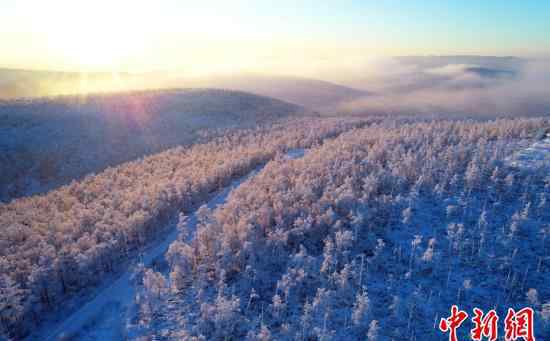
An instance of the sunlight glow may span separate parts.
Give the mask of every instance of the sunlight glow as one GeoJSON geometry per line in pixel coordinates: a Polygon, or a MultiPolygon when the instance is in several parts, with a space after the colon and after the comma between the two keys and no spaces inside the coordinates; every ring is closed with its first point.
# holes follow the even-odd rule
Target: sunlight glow
{"type": "Polygon", "coordinates": [[[116,69],[128,59],[141,53],[146,49],[147,34],[145,27],[151,23],[146,20],[146,9],[135,5],[130,1],[123,1],[111,2],[99,1],[89,5],[81,5],[70,12],[71,16],[63,16],[63,13],[54,13],[48,18],[54,18],[48,23],[47,38],[50,48],[58,53],[60,58],[64,60],[70,65],[84,70],[97,69],[116,69]]]}
{"type": "Polygon", "coordinates": [[[547,13],[550,5],[544,1],[527,0],[519,2],[477,1],[422,2],[418,0],[392,1],[331,1],[320,4],[312,0],[281,0],[275,3],[263,0],[203,0],[199,1],[185,0],[94,0],[0,0],[0,40],[2,44],[0,67],[92,72],[99,71],[143,72],[163,70],[177,70],[189,75],[237,71],[296,75],[323,78],[319,70],[337,75],[354,67],[353,73],[362,72],[364,59],[378,56],[444,54],[550,56],[547,13]],[[514,22],[512,30],[505,23],[514,22]]]}

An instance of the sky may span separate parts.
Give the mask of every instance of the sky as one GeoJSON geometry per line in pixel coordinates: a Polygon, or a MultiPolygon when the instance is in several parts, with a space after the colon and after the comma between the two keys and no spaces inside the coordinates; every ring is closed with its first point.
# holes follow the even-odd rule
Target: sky
{"type": "Polygon", "coordinates": [[[18,0],[0,0],[0,67],[78,71],[119,71],[140,72],[177,69],[193,74],[239,71],[303,74],[317,73],[321,70],[349,70],[377,56],[402,55],[455,55],[470,54],[483,55],[550,56],[550,1],[532,0],[514,1],[506,0],[462,1],[418,0],[356,0],[322,1],[306,0],[252,1],[246,0],[224,1],[203,0],[109,1],[58,0],[44,1],[18,0]]]}

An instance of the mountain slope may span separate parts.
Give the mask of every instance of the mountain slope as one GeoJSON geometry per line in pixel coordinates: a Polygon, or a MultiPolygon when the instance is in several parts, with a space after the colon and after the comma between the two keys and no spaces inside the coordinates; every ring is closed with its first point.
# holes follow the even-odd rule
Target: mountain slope
{"type": "Polygon", "coordinates": [[[0,195],[0,199],[7,200],[16,197],[43,192],[89,173],[174,146],[193,142],[204,137],[204,129],[233,128],[245,128],[282,119],[305,111],[301,107],[274,99],[241,92],[206,89],[144,91],[97,95],[83,97],[69,96],[50,99],[23,100],[0,102],[0,195]]]}
{"type": "Polygon", "coordinates": [[[146,89],[185,88],[216,88],[243,91],[275,98],[297,104],[312,109],[321,109],[334,108],[344,102],[367,96],[369,92],[315,79],[291,77],[248,75],[220,75],[207,77],[191,78],[183,76],[177,72],[154,72],[139,74],[119,73],[115,74],[107,73],[85,73],[0,69],[0,99],[11,99],[23,97],[33,97],[96,92],[117,91],[135,89],[146,89]]]}
{"type": "Polygon", "coordinates": [[[220,88],[244,91],[250,92],[279,99],[300,105],[311,109],[324,110],[336,108],[341,103],[357,99],[363,97],[370,96],[369,92],[348,87],[325,81],[313,79],[290,77],[247,75],[249,76],[221,76],[189,80],[181,80],[175,81],[194,86],[220,88]]]}

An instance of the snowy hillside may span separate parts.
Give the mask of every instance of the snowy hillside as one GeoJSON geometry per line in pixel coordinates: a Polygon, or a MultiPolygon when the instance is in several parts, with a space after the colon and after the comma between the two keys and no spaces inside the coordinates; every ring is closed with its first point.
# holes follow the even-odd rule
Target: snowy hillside
{"type": "MultiPolygon", "coordinates": [[[[539,159],[546,158],[548,137],[537,132],[550,124],[547,118],[527,119],[501,119],[483,122],[469,120],[302,118],[246,129],[226,131],[224,135],[189,147],[177,147],[93,174],[43,195],[18,199],[0,207],[0,334],[15,340],[228,340],[447,340],[438,323],[449,315],[452,304],[471,313],[474,307],[497,312],[503,321],[508,308],[532,307],[537,341],[550,334],[550,209],[550,176],[544,163],[514,164],[513,159],[539,159]]],[[[472,324],[469,320],[457,333],[465,340],[472,324]]]]}
{"type": "MultiPolygon", "coordinates": [[[[225,204],[215,209],[204,209],[196,226],[181,219],[182,237],[172,244],[166,256],[168,270],[146,269],[139,272],[143,278],[136,295],[136,315],[128,320],[129,339],[198,340],[246,339],[251,340],[445,340],[449,337],[438,329],[440,320],[448,317],[453,304],[471,313],[475,306],[486,312],[494,308],[503,321],[508,308],[530,307],[535,311],[534,330],[538,341],[550,334],[550,277],[549,212],[550,178],[543,167],[524,174],[506,165],[506,157],[521,148],[544,120],[501,120],[486,123],[462,122],[434,122],[396,126],[395,122],[353,130],[308,151],[303,158],[291,161],[275,159],[254,177],[232,192],[225,204]],[[194,239],[185,238],[193,229],[194,239]]],[[[457,331],[461,340],[467,340],[472,323],[468,321],[457,331]]]]}
{"type": "MultiPolygon", "coordinates": [[[[188,148],[180,147],[111,168],[43,195],[18,199],[0,207],[0,274],[0,307],[2,311],[0,322],[0,332],[17,338],[36,330],[45,321],[55,324],[56,312],[63,318],[92,290],[125,269],[127,263],[164,236],[169,236],[179,212],[187,213],[208,202],[216,192],[225,188],[234,180],[243,176],[290,149],[311,147],[351,129],[363,126],[368,123],[360,120],[318,120],[309,118],[281,123],[249,130],[235,130],[204,144],[196,144],[188,148]]],[[[53,327],[46,325],[44,333],[36,338],[41,341],[53,327]]]]}
{"type": "Polygon", "coordinates": [[[238,75],[232,76],[220,76],[198,79],[188,79],[174,80],[174,85],[179,86],[188,84],[192,86],[221,88],[244,91],[254,93],[279,99],[300,105],[314,110],[318,110],[325,114],[334,110],[343,103],[361,98],[368,98],[371,94],[370,92],[349,87],[321,80],[295,77],[270,76],[250,75],[246,76],[238,75]]]}
{"type": "Polygon", "coordinates": [[[23,100],[0,102],[0,200],[6,201],[12,198],[43,192],[93,172],[182,144],[186,144],[218,134],[217,129],[254,127],[258,124],[265,124],[301,114],[305,111],[298,106],[270,98],[234,91],[191,89],[135,92],[85,96],[70,96],[47,99],[23,100]]]}

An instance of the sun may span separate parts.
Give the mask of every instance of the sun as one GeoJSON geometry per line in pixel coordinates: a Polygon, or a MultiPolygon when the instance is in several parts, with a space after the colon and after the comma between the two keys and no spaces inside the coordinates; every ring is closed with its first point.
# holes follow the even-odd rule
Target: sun
{"type": "Polygon", "coordinates": [[[81,7],[78,11],[72,11],[71,17],[62,17],[56,22],[52,20],[48,35],[49,45],[53,53],[63,60],[66,65],[86,71],[119,69],[134,58],[139,58],[139,54],[146,50],[144,26],[146,22],[130,1],[112,2],[113,3],[100,2],[92,6],[81,7]]]}
{"type": "Polygon", "coordinates": [[[60,36],[60,54],[71,64],[86,69],[115,67],[123,63],[125,58],[132,55],[132,48],[128,41],[132,36],[124,34],[113,27],[93,28],[82,28],[82,27],[60,36]]]}

